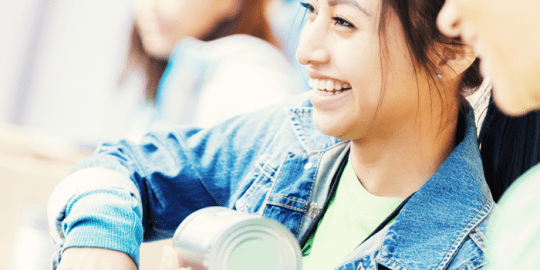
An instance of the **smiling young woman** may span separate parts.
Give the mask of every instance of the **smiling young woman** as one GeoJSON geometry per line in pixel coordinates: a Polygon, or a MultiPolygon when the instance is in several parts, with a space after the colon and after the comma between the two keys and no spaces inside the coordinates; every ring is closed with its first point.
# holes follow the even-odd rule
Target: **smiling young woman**
{"type": "MultiPolygon", "coordinates": [[[[306,65],[314,89],[311,94],[311,101],[314,107],[313,120],[316,127],[325,134],[339,138],[351,140],[351,155],[353,166],[372,167],[357,169],[357,174],[365,186],[371,187],[371,178],[378,178],[373,185],[382,185],[392,181],[395,186],[392,192],[382,190],[379,195],[406,197],[413,191],[418,189],[435,171],[455,147],[456,126],[461,99],[459,93],[464,84],[463,75],[472,64],[475,57],[467,47],[454,46],[460,53],[445,61],[431,60],[443,55],[445,43],[457,43],[439,36],[432,27],[400,23],[399,13],[391,5],[391,1],[313,1],[302,4],[308,9],[308,17],[297,53],[298,62],[306,65]],[[409,156],[409,161],[418,160],[416,165],[409,164],[396,170],[385,169],[384,173],[360,177],[360,174],[367,174],[377,166],[385,166],[395,163],[399,154],[409,156]],[[425,44],[423,50],[411,46],[416,43],[425,44]],[[414,32],[423,32],[427,37],[413,36],[414,32]],[[442,80],[433,80],[438,75],[442,75],[442,80]]],[[[473,66],[472,73],[464,79],[478,84],[481,80],[473,66]]],[[[411,9],[427,7],[419,5],[411,9]]]]}
{"type": "Polygon", "coordinates": [[[49,205],[53,237],[65,252],[59,267],[75,266],[72,258],[93,256],[98,262],[102,256],[77,247],[97,247],[110,259],[119,253],[107,253],[107,248],[123,252],[117,258],[132,264],[138,260],[138,246],[141,241],[171,237],[178,224],[189,214],[201,208],[217,205],[278,220],[296,236],[303,250],[304,269],[477,269],[484,265],[483,242],[486,224],[494,204],[484,179],[477,143],[473,111],[460,94],[461,90],[480,85],[481,78],[471,49],[439,33],[434,22],[444,0],[312,0],[301,3],[307,10],[307,20],[296,56],[306,67],[313,90],[280,105],[237,117],[208,129],[179,128],[150,134],[138,145],[124,141],[102,145],[93,156],[82,161],[54,192],[49,205]]]}

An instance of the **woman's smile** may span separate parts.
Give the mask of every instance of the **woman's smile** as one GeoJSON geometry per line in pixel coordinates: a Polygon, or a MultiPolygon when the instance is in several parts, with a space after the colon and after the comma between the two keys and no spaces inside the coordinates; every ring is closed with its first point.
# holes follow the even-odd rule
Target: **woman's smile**
{"type": "Polygon", "coordinates": [[[339,90],[331,90],[333,91],[318,89],[314,88],[311,93],[311,101],[314,107],[319,110],[324,111],[328,111],[340,108],[344,104],[350,101],[349,96],[353,93],[350,88],[339,90]]]}
{"type": "Polygon", "coordinates": [[[311,78],[309,81],[309,86],[315,89],[326,92],[335,92],[343,90],[343,91],[348,90],[351,88],[350,84],[348,83],[332,79],[323,79],[311,78]]]}

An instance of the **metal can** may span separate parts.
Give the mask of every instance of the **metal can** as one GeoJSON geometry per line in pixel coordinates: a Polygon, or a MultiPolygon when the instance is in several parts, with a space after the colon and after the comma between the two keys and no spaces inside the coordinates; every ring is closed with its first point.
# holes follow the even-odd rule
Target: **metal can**
{"type": "Polygon", "coordinates": [[[253,269],[264,270],[302,270],[302,256],[298,242],[289,230],[282,224],[272,219],[240,212],[223,207],[208,207],[197,211],[188,216],[178,227],[173,237],[173,247],[178,251],[180,259],[184,267],[194,270],[249,270],[253,269]]]}

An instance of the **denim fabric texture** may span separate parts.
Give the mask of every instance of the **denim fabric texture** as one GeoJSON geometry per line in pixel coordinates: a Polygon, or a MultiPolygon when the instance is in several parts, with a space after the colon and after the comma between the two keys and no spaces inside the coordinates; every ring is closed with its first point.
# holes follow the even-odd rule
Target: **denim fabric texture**
{"type": "MultiPolygon", "coordinates": [[[[303,243],[310,236],[306,233],[330,196],[328,192],[332,178],[342,158],[348,150],[349,143],[320,133],[312,123],[312,109],[308,96],[304,94],[281,105],[237,117],[209,129],[178,128],[173,131],[153,133],[144,137],[140,146],[126,141],[101,145],[94,155],[79,163],[74,172],[52,195],[49,205],[49,215],[53,239],[64,239],[59,255],[67,245],[78,246],[95,245],[90,236],[100,234],[105,239],[118,238],[117,243],[126,243],[122,248],[118,244],[100,243],[127,253],[138,262],[137,242],[171,237],[181,221],[195,210],[209,206],[224,206],[240,211],[272,218],[282,223],[303,243]],[[113,184],[89,184],[97,166],[102,174],[110,171],[113,184]],[[102,226],[111,217],[122,220],[119,224],[135,224],[131,233],[119,230],[113,221],[107,229],[102,226]],[[79,211],[88,211],[85,222],[73,223],[71,216],[85,216],[79,211]],[[105,210],[109,208],[123,209],[133,207],[132,213],[105,210]],[[82,199],[86,205],[79,210],[77,206],[82,199]],[[145,235],[137,234],[142,226],[145,235]],[[142,209],[142,217],[135,214],[142,209]],[[78,226],[84,227],[83,234],[78,226]]],[[[376,269],[379,264],[391,269],[476,269],[484,267],[484,253],[486,224],[494,204],[483,176],[482,166],[477,144],[473,110],[469,108],[468,113],[459,121],[463,124],[458,135],[462,140],[433,176],[413,195],[392,223],[365,242],[338,265],[336,269],[376,269]]]]}

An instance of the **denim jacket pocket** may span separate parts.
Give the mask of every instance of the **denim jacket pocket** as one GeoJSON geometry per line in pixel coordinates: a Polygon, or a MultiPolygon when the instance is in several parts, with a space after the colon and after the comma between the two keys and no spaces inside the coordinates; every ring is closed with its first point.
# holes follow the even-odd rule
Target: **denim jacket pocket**
{"type": "Polygon", "coordinates": [[[317,174],[318,168],[319,155],[313,155],[297,154],[289,152],[283,161],[275,176],[275,181],[266,197],[263,209],[263,215],[277,220],[283,224],[297,237],[299,236],[300,228],[306,220],[312,221],[319,214],[310,200],[314,181],[317,174]]]}
{"type": "Polygon", "coordinates": [[[252,181],[248,181],[252,183],[247,189],[245,193],[236,201],[235,206],[237,211],[253,214],[257,214],[261,215],[264,210],[264,203],[275,181],[276,170],[261,158],[259,162],[257,163],[257,167],[254,171],[251,177],[252,181]]]}

